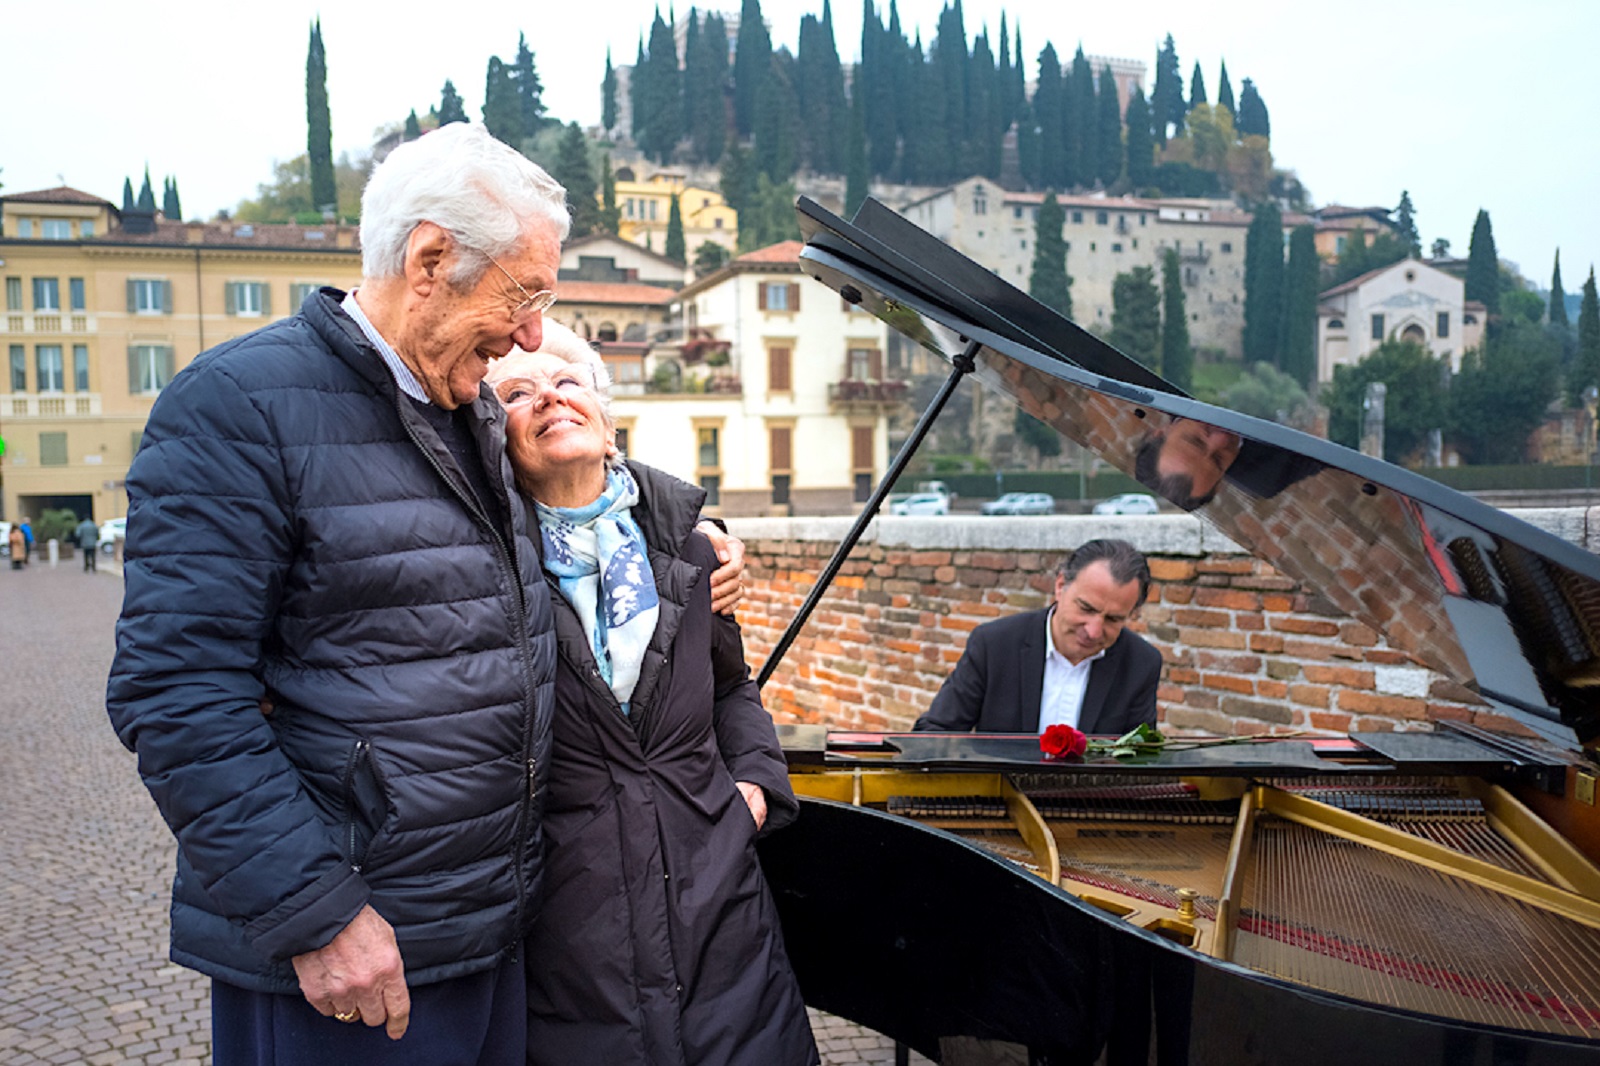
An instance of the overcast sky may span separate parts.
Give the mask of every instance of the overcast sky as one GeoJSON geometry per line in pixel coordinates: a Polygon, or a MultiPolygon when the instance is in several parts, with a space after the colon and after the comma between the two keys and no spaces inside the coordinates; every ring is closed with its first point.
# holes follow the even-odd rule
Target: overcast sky
{"type": "MultiPolygon", "coordinates": [[[[1575,292],[1600,256],[1600,153],[1592,119],[1594,46],[1600,39],[1600,4],[1590,0],[1355,1],[1307,8],[1260,0],[1069,4],[1056,0],[970,0],[963,6],[969,38],[986,25],[996,45],[1001,10],[1020,28],[1030,74],[1046,40],[1067,58],[1081,43],[1087,54],[1153,60],[1164,35],[1173,34],[1186,84],[1197,59],[1213,100],[1223,59],[1236,91],[1251,76],[1270,111],[1276,164],[1296,171],[1317,203],[1393,205],[1409,189],[1425,248],[1441,236],[1465,256],[1476,211],[1489,210],[1499,253],[1541,286],[1548,286],[1555,249],[1561,247],[1565,288],[1575,292]]],[[[480,117],[487,57],[513,58],[520,30],[529,36],[551,115],[587,124],[598,121],[605,50],[617,64],[631,62],[656,6],[648,0],[454,6],[403,1],[322,3],[282,0],[262,8],[224,8],[198,0],[86,0],[67,4],[8,3],[0,87],[9,103],[0,119],[0,192],[14,193],[67,184],[118,203],[124,178],[177,176],[186,216],[205,217],[253,196],[276,162],[305,151],[304,64],[310,21],[322,17],[335,153],[364,150],[376,129],[436,103],[445,78],[453,79],[474,118],[480,117]]],[[[795,46],[801,14],[821,12],[821,0],[764,0],[775,44],[795,46]]],[[[842,60],[858,58],[861,4],[844,0],[832,10],[842,60]]],[[[942,0],[900,0],[901,21],[931,43],[942,0]]]]}

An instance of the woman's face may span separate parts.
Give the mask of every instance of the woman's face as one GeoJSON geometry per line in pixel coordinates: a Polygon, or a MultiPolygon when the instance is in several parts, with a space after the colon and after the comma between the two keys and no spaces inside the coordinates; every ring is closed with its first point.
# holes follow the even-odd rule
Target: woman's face
{"type": "Polygon", "coordinates": [[[604,485],[604,461],[613,448],[614,432],[605,418],[589,367],[548,353],[518,354],[497,363],[492,375],[494,391],[507,411],[507,446],[520,486],[540,501],[557,506],[579,506],[596,498],[604,485]],[[572,499],[572,493],[589,493],[585,499],[572,499]]]}

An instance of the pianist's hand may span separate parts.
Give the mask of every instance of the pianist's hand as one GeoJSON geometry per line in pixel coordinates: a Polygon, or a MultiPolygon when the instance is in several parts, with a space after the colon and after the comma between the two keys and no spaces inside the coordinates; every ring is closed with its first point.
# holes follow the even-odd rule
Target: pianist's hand
{"type": "Polygon", "coordinates": [[[748,782],[741,781],[736,783],[749,809],[758,830],[763,826],[767,815],[767,806],[763,789],[759,785],[748,782]]]}

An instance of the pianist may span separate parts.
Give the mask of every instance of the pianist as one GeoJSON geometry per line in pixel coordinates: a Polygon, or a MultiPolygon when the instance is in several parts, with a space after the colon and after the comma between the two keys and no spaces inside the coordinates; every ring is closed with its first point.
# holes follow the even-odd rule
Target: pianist
{"type": "Polygon", "coordinates": [[[1087,542],[1066,557],[1057,572],[1052,606],[987,623],[973,630],[962,657],[914,728],[918,731],[1034,733],[1054,724],[1068,724],[1090,734],[1121,734],[1143,723],[1156,723],[1156,693],[1162,661],[1160,653],[1126,626],[1145,600],[1151,578],[1145,558],[1127,541],[1100,539],[1087,542]]]}

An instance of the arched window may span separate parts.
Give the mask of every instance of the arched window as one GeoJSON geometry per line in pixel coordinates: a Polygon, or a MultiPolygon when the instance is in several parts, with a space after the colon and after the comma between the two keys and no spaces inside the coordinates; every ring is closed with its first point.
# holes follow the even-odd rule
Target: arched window
{"type": "Polygon", "coordinates": [[[618,339],[617,329],[614,323],[607,321],[602,321],[597,328],[595,339],[603,343],[608,342],[616,342],[618,339]]]}
{"type": "Polygon", "coordinates": [[[1344,321],[1339,318],[1331,318],[1328,323],[1327,330],[1343,330],[1345,327],[1344,321]]]}
{"type": "Polygon", "coordinates": [[[1423,328],[1415,323],[1411,323],[1402,330],[1400,338],[1402,341],[1415,343],[1421,345],[1426,345],[1426,334],[1423,328]]]}

